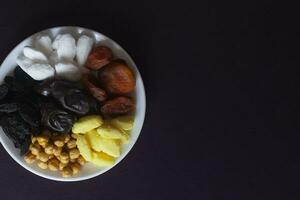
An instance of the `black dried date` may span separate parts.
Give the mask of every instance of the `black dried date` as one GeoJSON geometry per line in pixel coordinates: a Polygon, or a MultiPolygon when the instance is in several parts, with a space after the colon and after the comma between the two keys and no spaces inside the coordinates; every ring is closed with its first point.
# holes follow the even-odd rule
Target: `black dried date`
{"type": "Polygon", "coordinates": [[[0,112],[5,113],[10,113],[15,112],[19,110],[19,104],[17,103],[4,103],[6,104],[1,104],[0,107],[0,112]]]}
{"type": "Polygon", "coordinates": [[[73,115],[67,112],[56,107],[52,104],[45,104],[42,109],[42,119],[41,121],[42,125],[43,125],[54,131],[56,131],[62,133],[69,133],[71,129],[73,124],[76,120],[76,117],[73,115]]]}
{"type": "Polygon", "coordinates": [[[0,84],[0,100],[6,97],[7,94],[9,90],[8,91],[8,86],[6,84],[2,84],[1,86],[0,84]]]}

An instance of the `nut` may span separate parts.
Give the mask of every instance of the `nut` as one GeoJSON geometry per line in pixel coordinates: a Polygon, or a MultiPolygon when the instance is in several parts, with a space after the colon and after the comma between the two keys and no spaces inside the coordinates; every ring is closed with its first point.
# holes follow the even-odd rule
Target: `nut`
{"type": "Polygon", "coordinates": [[[38,135],[40,136],[36,136],[36,138],[39,144],[41,145],[41,144],[49,141],[49,137],[46,135],[38,135]]]}
{"type": "Polygon", "coordinates": [[[98,77],[101,84],[107,92],[114,94],[123,95],[121,94],[126,94],[134,90],[136,82],[134,74],[132,70],[126,65],[125,61],[119,59],[113,61],[101,69],[98,73],[98,77]]]}
{"type": "Polygon", "coordinates": [[[69,149],[71,149],[76,147],[76,140],[72,139],[67,143],[68,150],[69,149]]]}
{"type": "Polygon", "coordinates": [[[39,156],[39,160],[43,162],[47,162],[49,159],[49,155],[44,152],[40,152],[39,156]]]}
{"type": "Polygon", "coordinates": [[[42,169],[47,169],[48,167],[48,166],[46,162],[38,161],[38,164],[37,162],[38,167],[40,167],[42,169]]]}
{"type": "Polygon", "coordinates": [[[49,155],[53,154],[54,150],[54,145],[52,144],[47,144],[45,148],[45,153],[49,154],[49,155]]]}
{"type": "Polygon", "coordinates": [[[85,64],[86,67],[93,70],[97,70],[109,63],[112,58],[112,52],[108,47],[102,46],[98,46],[94,48],[93,48],[89,55],[88,56],[87,60],[85,64]]]}
{"type": "Polygon", "coordinates": [[[54,144],[58,147],[63,147],[64,145],[64,141],[60,140],[56,140],[55,142],[54,140],[54,144]]]}
{"type": "Polygon", "coordinates": [[[56,144],[53,148],[53,154],[57,157],[58,155],[59,157],[62,151],[62,147],[57,147],[56,144]]]}
{"type": "Polygon", "coordinates": [[[37,144],[30,144],[29,150],[30,150],[32,154],[37,156],[40,152],[41,150],[41,149],[40,145],[36,143],[37,144]]]}
{"type": "Polygon", "coordinates": [[[71,136],[72,138],[77,139],[77,134],[72,133],[71,136]]]}
{"type": "Polygon", "coordinates": [[[117,97],[113,99],[106,101],[104,105],[101,108],[101,112],[106,115],[114,116],[117,115],[127,114],[134,110],[135,106],[134,102],[130,99],[126,97],[117,97]]]}
{"type": "Polygon", "coordinates": [[[78,149],[74,148],[75,149],[71,149],[69,152],[69,156],[71,160],[73,159],[77,159],[80,155],[80,153],[78,149]]]}
{"type": "Polygon", "coordinates": [[[69,166],[71,166],[73,173],[74,174],[76,174],[80,171],[81,165],[77,163],[73,163],[69,166]]]}
{"type": "Polygon", "coordinates": [[[61,171],[61,175],[64,177],[70,177],[73,173],[73,171],[71,167],[68,166],[62,169],[64,170],[61,171]]]}
{"type": "Polygon", "coordinates": [[[25,162],[29,164],[31,164],[36,160],[36,156],[31,153],[32,152],[27,152],[24,157],[25,162]]]}
{"type": "Polygon", "coordinates": [[[86,162],[84,158],[80,155],[77,160],[77,161],[80,165],[84,165],[86,162]]]}
{"type": "Polygon", "coordinates": [[[60,162],[59,165],[59,170],[63,170],[65,166],[66,167],[68,165],[60,162]]]}
{"type": "Polygon", "coordinates": [[[48,161],[48,168],[52,171],[57,171],[59,168],[59,162],[56,158],[52,158],[52,159],[48,161]]]}

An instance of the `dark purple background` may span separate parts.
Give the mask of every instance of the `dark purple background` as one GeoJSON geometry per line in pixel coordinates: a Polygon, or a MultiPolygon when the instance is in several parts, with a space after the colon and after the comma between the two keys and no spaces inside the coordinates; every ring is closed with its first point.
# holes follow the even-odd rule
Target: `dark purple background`
{"type": "Polygon", "coordinates": [[[145,82],[147,97],[147,114],[141,136],[130,154],[117,166],[105,174],[90,180],[74,183],[63,183],[46,180],[30,173],[14,162],[1,146],[0,152],[0,199],[24,200],[81,199],[88,200],[95,199],[140,200],[157,199],[245,200],[276,199],[291,200],[300,198],[300,145],[300,125],[299,120],[300,106],[300,72],[299,7],[295,5],[287,5],[282,0],[279,5],[271,1],[213,1],[110,1],[51,1],[47,2],[28,0],[18,1],[8,0],[0,4],[0,60],[4,60],[7,54],[24,38],[38,31],[51,27],[63,25],[76,25],[94,29],[107,35],[122,45],[136,61],[145,82]]]}

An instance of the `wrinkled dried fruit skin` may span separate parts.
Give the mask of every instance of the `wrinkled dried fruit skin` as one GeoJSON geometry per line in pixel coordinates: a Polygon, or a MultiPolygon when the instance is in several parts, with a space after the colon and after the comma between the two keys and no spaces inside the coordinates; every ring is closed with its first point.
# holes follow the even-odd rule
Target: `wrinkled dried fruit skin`
{"type": "Polygon", "coordinates": [[[25,153],[23,152],[26,151],[27,146],[25,143],[28,139],[29,136],[30,138],[30,131],[28,127],[24,121],[19,117],[17,113],[11,113],[13,114],[8,114],[6,115],[1,117],[0,121],[0,125],[1,125],[4,132],[10,139],[14,144],[14,145],[16,148],[20,148],[22,149],[21,153],[25,153]]]}
{"type": "Polygon", "coordinates": [[[93,70],[97,70],[109,63],[112,59],[112,51],[108,47],[102,46],[98,46],[94,48],[93,48],[87,59],[86,63],[85,64],[86,67],[93,70]]]}
{"type": "Polygon", "coordinates": [[[6,84],[2,84],[1,86],[0,84],[0,100],[6,97],[6,96],[8,92],[8,86],[6,84]]]}
{"type": "Polygon", "coordinates": [[[71,129],[73,124],[76,120],[76,117],[73,115],[65,111],[58,108],[53,104],[45,104],[42,108],[42,125],[47,127],[51,130],[62,133],[69,133],[71,129]]]}
{"type": "Polygon", "coordinates": [[[50,96],[51,94],[52,89],[51,88],[51,82],[52,84],[54,80],[47,80],[45,81],[44,81],[38,85],[34,88],[37,93],[43,96],[50,96]]]}
{"type": "Polygon", "coordinates": [[[78,114],[83,115],[88,113],[90,108],[89,105],[88,97],[79,90],[72,90],[64,97],[64,101],[61,102],[64,108],[65,108],[73,112],[78,114]]]}
{"type": "Polygon", "coordinates": [[[107,92],[119,95],[126,94],[134,90],[135,86],[135,77],[133,72],[125,63],[125,62],[119,60],[115,60],[110,63],[101,69],[98,73],[98,78],[101,84],[107,92]]]}
{"type": "Polygon", "coordinates": [[[117,97],[113,99],[106,101],[104,105],[101,108],[101,112],[106,115],[113,116],[128,114],[129,113],[135,109],[135,105],[133,101],[130,99],[126,97],[117,97]]]}
{"type": "Polygon", "coordinates": [[[19,105],[16,103],[4,103],[6,104],[1,104],[0,107],[0,112],[4,113],[8,113],[17,112],[15,111],[19,110],[19,105]]]}
{"type": "Polygon", "coordinates": [[[19,113],[20,115],[23,120],[29,124],[34,127],[39,127],[40,125],[40,118],[41,118],[39,110],[38,110],[32,106],[28,104],[23,104],[20,106],[19,113]]]}
{"type": "Polygon", "coordinates": [[[83,80],[82,78],[84,84],[87,89],[91,94],[94,98],[101,102],[105,101],[107,99],[107,95],[105,91],[102,89],[100,87],[93,78],[87,75],[83,76],[83,80]]]}
{"type": "Polygon", "coordinates": [[[24,92],[25,90],[25,85],[24,85],[17,81],[16,80],[15,78],[10,76],[6,76],[4,80],[6,84],[8,87],[9,91],[16,92],[24,92]]]}

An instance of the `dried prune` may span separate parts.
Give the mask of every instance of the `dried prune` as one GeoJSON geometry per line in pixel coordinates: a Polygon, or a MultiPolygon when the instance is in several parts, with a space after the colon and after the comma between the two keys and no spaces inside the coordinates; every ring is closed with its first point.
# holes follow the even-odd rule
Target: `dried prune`
{"type": "Polygon", "coordinates": [[[133,72],[126,64],[123,60],[118,59],[113,61],[101,69],[98,73],[98,77],[101,84],[107,92],[114,94],[126,94],[134,90],[135,86],[135,77],[133,72]]]}
{"type": "Polygon", "coordinates": [[[65,96],[63,101],[61,102],[64,108],[65,108],[75,113],[83,115],[88,113],[90,108],[89,107],[89,102],[87,96],[80,91],[78,90],[72,90],[65,96]]]}
{"type": "Polygon", "coordinates": [[[22,156],[28,152],[31,141],[30,136],[27,136],[20,145],[19,149],[20,147],[20,155],[22,156]]]}
{"type": "Polygon", "coordinates": [[[29,129],[25,122],[23,121],[17,113],[12,113],[14,114],[8,114],[0,118],[0,125],[1,125],[4,132],[12,141],[13,142],[15,147],[18,148],[20,148],[24,142],[25,139],[31,135],[29,134],[31,134],[29,129]]]}
{"type": "Polygon", "coordinates": [[[105,91],[104,90],[100,88],[99,83],[97,83],[95,79],[93,77],[86,75],[82,78],[84,84],[87,89],[91,94],[94,98],[101,102],[105,101],[107,99],[107,95],[105,91]]]}
{"type": "Polygon", "coordinates": [[[8,92],[8,88],[7,84],[4,84],[0,85],[0,100],[6,97],[6,96],[8,92]]]}
{"type": "Polygon", "coordinates": [[[14,77],[10,76],[6,76],[4,80],[7,85],[9,90],[13,92],[24,92],[25,90],[25,86],[20,83],[21,82],[16,81],[16,79],[14,77]]]}
{"type": "Polygon", "coordinates": [[[22,104],[19,110],[19,113],[22,119],[26,122],[32,126],[37,127],[40,125],[40,114],[39,110],[38,110],[34,107],[29,104],[22,104]]]}
{"type": "Polygon", "coordinates": [[[34,90],[39,94],[45,96],[50,96],[51,94],[52,88],[51,90],[51,85],[53,82],[53,80],[48,80],[44,81],[41,83],[35,86],[34,90]]]}
{"type": "Polygon", "coordinates": [[[52,130],[55,131],[63,133],[69,133],[71,129],[74,122],[75,122],[76,118],[75,116],[67,112],[56,107],[55,105],[51,104],[45,104],[42,108],[42,124],[52,130]]]}
{"type": "Polygon", "coordinates": [[[88,113],[89,111],[89,104],[87,95],[85,94],[73,84],[69,82],[65,81],[56,81],[51,84],[52,92],[52,96],[59,101],[64,108],[73,112],[77,114],[83,115],[88,113]]]}
{"type": "Polygon", "coordinates": [[[102,46],[98,46],[94,48],[93,48],[89,55],[85,64],[86,67],[93,70],[97,70],[109,63],[112,58],[112,51],[108,47],[102,46]]]}
{"type": "Polygon", "coordinates": [[[113,99],[106,101],[104,105],[101,108],[101,112],[106,115],[113,116],[122,115],[127,114],[135,109],[135,105],[133,101],[130,99],[126,97],[117,97],[113,99]]]}
{"type": "Polygon", "coordinates": [[[8,113],[17,112],[15,111],[19,110],[19,105],[16,103],[4,103],[6,104],[1,104],[0,107],[0,112],[4,113],[8,113]]]}

